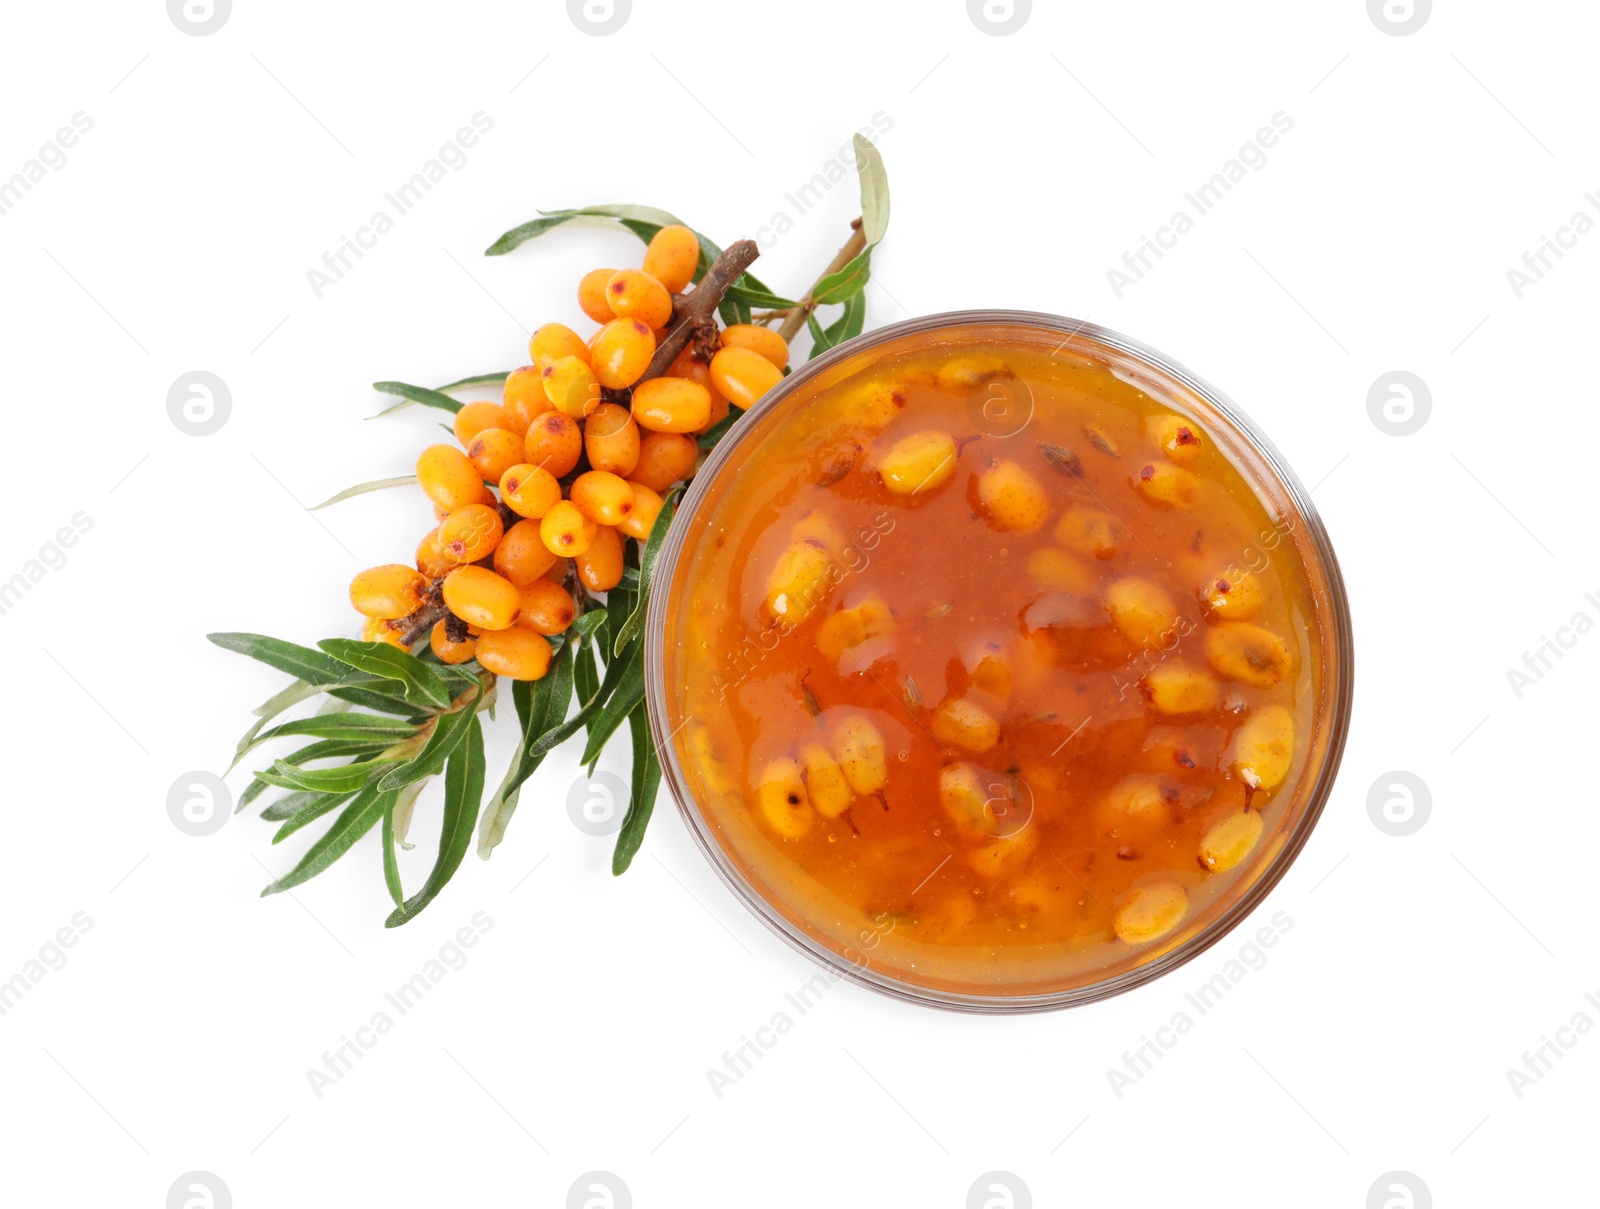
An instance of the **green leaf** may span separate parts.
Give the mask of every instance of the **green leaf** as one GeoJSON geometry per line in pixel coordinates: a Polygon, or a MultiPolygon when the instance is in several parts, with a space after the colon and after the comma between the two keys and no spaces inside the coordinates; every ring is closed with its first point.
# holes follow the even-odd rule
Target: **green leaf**
{"type": "Polygon", "coordinates": [[[471,376],[441,386],[435,389],[441,393],[448,393],[458,390],[503,385],[513,371],[500,371],[471,376]]]}
{"type": "Polygon", "coordinates": [[[817,322],[814,314],[808,315],[807,322],[813,341],[808,360],[860,334],[864,326],[865,310],[865,296],[859,293],[846,300],[841,316],[824,330],[817,322]]]}
{"type": "Polygon", "coordinates": [[[445,798],[439,850],[434,867],[417,894],[406,900],[388,916],[385,927],[400,926],[417,916],[434,898],[457,870],[470,844],[482,799],[485,776],[485,760],[482,730],[475,715],[470,725],[466,742],[454,751],[446,766],[445,798]]]}
{"type": "Polygon", "coordinates": [[[278,639],[252,633],[225,632],[208,634],[208,639],[221,648],[246,655],[310,684],[321,686],[336,683],[349,675],[350,667],[323,653],[278,639]]]}
{"type": "Polygon", "coordinates": [[[675,510],[676,488],[666,493],[641,556],[639,572],[639,587],[636,594],[637,603],[615,634],[612,647],[613,658],[620,653],[644,626],[654,568],[667,535],[675,510]]]}
{"type": "Polygon", "coordinates": [[[391,801],[382,816],[382,851],[385,882],[393,902],[398,907],[402,906],[404,901],[403,889],[397,859],[394,818],[397,802],[391,801]]]}
{"type": "Polygon", "coordinates": [[[302,767],[315,760],[337,758],[349,756],[373,756],[390,745],[391,741],[388,737],[375,741],[369,738],[330,738],[320,740],[281,758],[283,762],[302,767]]]}
{"type": "Polygon", "coordinates": [[[295,868],[262,890],[263,897],[290,889],[305,882],[330,866],[376,823],[390,803],[392,795],[383,794],[369,787],[353,799],[326,833],[315,842],[295,868]]]}
{"type": "Polygon", "coordinates": [[[400,741],[414,733],[415,727],[409,721],[378,715],[341,712],[317,715],[291,721],[257,735],[251,745],[251,749],[274,739],[299,735],[330,739],[367,740],[375,747],[382,747],[400,741]]]}
{"type": "Polygon", "coordinates": [[[411,402],[441,409],[452,413],[459,412],[463,404],[440,391],[396,381],[379,381],[372,384],[374,389],[381,393],[398,396],[411,402]]]}
{"type": "Polygon", "coordinates": [[[383,713],[398,715],[409,718],[415,718],[419,711],[419,707],[406,700],[402,690],[396,687],[396,681],[379,678],[359,679],[326,689],[327,694],[343,703],[357,705],[383,713]]]}
{"type": "Polygon", "coordinates": [[[335,796],[341,801],[345,799],[336,795],[329,795],[316,791],[302,790],[291,793],[267,806],[262,812],[260,817],[266,821],[281,821],[291,817],[304,808],[329,796],[335,796]]]}
{"type": "Polygon", "coordinates": [[[580,689],[579,698],[583,703],[579,711],[558,726],[547,730],[538,740],[525,746],[525,757],[531,759],[544,756],[589,723],[600,711],[610,697],[626,678],[626,670],[632,660],[614,660],[606,670],[606,676],[585,700],[582,693],[581,661],[586,652],[592,660],[594,652],[593,644],[586,644],[579,650],[580,668],[575,670],[575,680],[580,689]]]}
{"type": "Polygon", "coordinates": [[[407,785],[434,775],[444,768],[447,758],[455,751],[470,728],[483,693],[481,684],[474,698],[459,709],[442,714],[437,718],[434,731],[422,748],[415,756],[386,773],[379,782],[379,789],[385,791],[397,791],[407,785]]]}
{"type": "Polygon", "coordinates": [[[372,481],[347,488],[319,504],[306,510],[314,512],[359,495],[400,486],[414,485],[418,483],[418,475],[413,474],[372,481]]]}
{"type": "Polygon", "coordinates": [[[399,791],[396,804],[392,813],[394,818],[396,843],[403,849],[409,850],[414,847],[407,839],[416,803],[425,786],[426,782],[416,782],[399,791]]]}
{"type": "Polygon", "coordinates": [[[732,297],[750,307],[756,307],[764,309],[789,309],[799,305],[798,302],[775,294],[751,280],[747,274],[743,274],[728,290],[724,297],[732,297]]]}
{"type": "Polygon", "coordinates": [[[744,411],[736,406],[730,405],[728,414],[714,426],[698,437],[698,446],[703,449],[711,449],[718,443],[743,415],[744,411]]]}
{"type": "MultiPolygon", "coordinates": [[[[602,684],[596,656],[596,644],[588,643],[578,649],[575,657],[574,678],[576,695],[581,705],[586,706],[598,693],[602,684]]],[[[603,617],[605,612],[596,610],[597,614],[603,617]]],[[[602,628],[601,635],[606,632],[602,628]]]]}
{"type": "Polygon", "coordinates": [[[731,296],[731,291],[718,301],[718,313],[725,326],[731,326],[739,324],[748,324],[753,320],[750,306],[738,298],[731,296]]]}
{"type": "Polygon", "coordinates": [[[870,277],[870,262],[872,250],[870,245],[842,268],[822,278],[813,290],[813,299],[819,305],[844,302],[863,291],[870,277]]]}
{"type": "Polygon", "coordinates": [[[403,685],[405,699],[418,705],[448,708],[452,699],[444,682],[432,668],[407,652],[386,644],[343,638],[324,639],[317,644],[321,649],[360,670],[379,677],[399,682],[403,685]]]}
{"type": "Polygon", "coordinates": [[[629,867],[641,844],[652,813],[661,778],[661,765],[649,732],[647,712],[642,702],[629,716],[633,753],[633,762],[629,805],[616,841],[612,869],[614,875],[621,875],[629,867]]]}
{"type": "Polygon", "coordinates": [[[642,643],[629,648],[624,657],[615,660],[607,670],[607,681],[611,681],[613,672],[620,668],[614,689],[588,725],[588,739],[579,764],[592,767],[604,745],[632,711],[643,699],[644,691],[642,643]]]}
{"type": "Polygon", "coordinates": [[[351,792],[338,793],[317,793],[309,795],[309,799],[298,809],[286,816],[286,820],[274,835],[271,842],[275,845],[305,826],[347,802],[355,795],[351,792]]]}
{"type": "Polygon", "coordinates": [[[570,704],[574,681],[575,648],[568,644],[557,652],[548,675],[535,682],[518,681],[513,684],[513,700],[521,727],[518,753],[480,821],[477,847],[479,858],[488,859],[492,849],[500,843],[518,804],[521,787],[543,761],[543,753],[530,758],[526,754],[530,746],[546,731],[564,720],[570,704]]]}
{"type": "Polygon", "coordinates": [[[393,760],[367,760],[324,769],[303,769],[283,761],[277,761],[271,769],[257,772],[257,777],[279,787],[289,789],[308,789],[329,792],[358,791],[377,773],[392,765],[393,760]]]}
{"type": "Polygon", "coordinates": [[[855,134],[853,140],[860,183],[862,230],[869,248],[881,242],[886,232],[890,211],[889,190],[887,176],[881,155],[873,143],[860,134],[855,134]]]}

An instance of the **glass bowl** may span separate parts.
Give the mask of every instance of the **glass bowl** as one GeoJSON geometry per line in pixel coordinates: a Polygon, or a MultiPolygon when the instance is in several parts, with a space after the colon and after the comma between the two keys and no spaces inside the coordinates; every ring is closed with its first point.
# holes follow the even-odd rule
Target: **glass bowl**
{"type": "Polygon", "coordinates": [[[1304,846],[1332,789],[1345,742],[1352,700],[1353,642],[1347,597],[1333,548],[1306,490],[1264,434],[1220,393],[1168,358],[1135,340],[1085,322],[1041,313],[985,310],[945,313],[900,323],[857,337],[796,369],[757,403],[710,454],[685,493],[656,565],[646,636],[646,693],[652,738],[661,758],[663,776],[695,841],[734,895],[779,936],[839,977],[906,1001],[948,1009],[993,1013],[1044,1011],[1091,1002],[1131,989],[1175,969],[1216,943],[1260,905],[1304,846]],[[674,638],[690,556],[742,461],[786,416],[826,388],[873,366],[946,345],[967,351],[984,342],[1007,348],[1025,347],[1076,363],[1104,367],[1157,401],[1197,421],[1247,482],[1296,560],[1316,620],[1309,650],[1318,661],[1316,698],[1307,749],[1298,777],[1278,793],[1288,804],[1263,838],[1248,870],[1171,933],[1100,968],[1042,977],[928,973],[906,952],[890,953],[869,923],[853,936],[796,907],[792,886],[786,902],[697,796],[679,743],[688,718],[680,718],[667,681],[668,650],[683,651],[674,638]]]}

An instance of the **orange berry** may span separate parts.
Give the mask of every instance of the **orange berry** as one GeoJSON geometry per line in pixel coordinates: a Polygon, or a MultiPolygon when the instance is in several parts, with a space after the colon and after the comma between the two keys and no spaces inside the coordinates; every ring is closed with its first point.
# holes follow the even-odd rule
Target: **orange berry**
{"type": "Polygon", "coordinates": [[[692,280],[699,265],[701,252],[698,240],[693,231],[684,226],[675,224],[664,227],[653,236],[647,247],[643,263],[644,271],[658,280],[671,293],[681,293],[692,280]]]}
{"type": "Polygon", "coordinates": [[[569,356],[543,362],[541,372],[546,396],[557,411],[574,419],[584,418],[594,411],[601,401],[600,386],[587,363],[577,357],[569,356]]]}
{"type": "Polygon", "coordinates": [[[539,328],[529,340],[530,360],[537,365],[541,357],[556,359],[567,356],[575,356],[584,361],[588,362],[588,346],[573,330],[559,323],[550,323],[539,328]]]}
{"type": "Polygon", "coordinates": [[[628,482],[616,474],[604,471],[587,471],[572,482],[569,492],[569,500],[584,516],[601,525],[615,525],[626,519],[634,508],[634,492],[628,482]]]}
{"type": "Polygon", "coordinates": [[[640,432],[628,409],[617,404],[602,404],[588,418],[584,426],[584,446],[590,464],[594,469],[609,471],[625,478],[632,472],[638,460],[640,444],[640,432]]]}
{"type": "Polygon", "coordinates": [[[573,561],[565,557],[554,557],[551,565],[542,578],[558,583],[565,583],[573,561]]]}
{"type": "Polygon", "coordinates": [[[458,565],[447,553],[439,541],[439,526],[426,533],[419,543],[416,554],[417,570],[430,580],[439,578],[458,565]]]}
{"type": "Polygon", "coordinates": [[[398,564],[389,564],[371,568],[356,575],[351,582],[349,592],[351,603],[358,612],[370,618],[394,619],[406,617],[419,606],[422,594],[427,586],[427,579],[414,568],[398,564]]]}
{"type": "Polygon", "coordinates": [[[616,587],[622,579],[624,568],[624,552],[622,538],[617,529],[606,525],[601,525],[588,549],[574,559],[579,579],[590,591],[604,592],[616,587]]]}
{"type": "Polygon", "coordinates": [[[483,668],[491,673],[512,679],[529,681],[540,679],[548,672],[552,658],[550,645],[545,638],[527,628],[518,626],[496,632],[485,633],[477,641],[476,655],[483,668]]]}
{"type": "Polygon", "coordinates": [[[709,371],[709,364],[696,357],[692,343],[674,362],[668,371],[668,376],[686,379],[697,383],[706,389],[712,403],[706,428],[713,427],[728,415],[729,403],[712,382],[709,371]]]}
{"type": "Polygon", "coordinates": [[[663,504],[662,498],[655,490],[636,480],[630,480],[629,484],[635,492],[635,505],[628,517],[616,526],[621,533],[642,542],[647,541],[663,504]]]}
{"type": "Polygon", "coordinates": [[[595,521],[586,516],[568,499],[553,506],[539,522],[541,539],[551,553],[565,557],[575,556],[588,549],[599,527],[595,521]]]}
{"type": "Polygon", "coordinates": [[[789,349],[786,341],[775,330],[752,324],[736,324],[726,328],[720,333],[721,345],[725,348],[742,348],[757,353],[781,370],[788,364],[789,349]]]}
{"type": "Polygon", "coordinates": [[[583,438],[578,424],[571,418],[555,411],[549,411],[540,416],[529,429],[524,442],[524,459],[526,463],[542,467],[557,478],[565,476],[576,466],[583,452],[583,438]]]}
{"type": "Polygon", "coordinates": [[[529,519],[517,522],[506,531],[493,556],[494,571],[520,589],[543,576],[557,560],[544,544],[540,534],[538,521],[529,519]]]}
{"type": "Polygon", "coordinates": [[[711,412],[710,392],[704,387],[686,378],[659,377],[641,383],[634,389],[632,397],[632,416],[641,428],[657,432],[680,433],[698,432],[706,426],[711,412]]]}
{"type": "Polygon", "coordinates": [[[509,468],[522,460],[524,452],[524,438],[507,429],[493,428],[483,430],[473,437],[467,448],[467,456],[483,479],[492,482],[497,482],[509,468]]]}
{"type": "Polygon", "coordinates": [[[455,416],[453,430],[457,439],[465,447],[476,434],[486,429],[507,427],[509,417],[501,404],[483,401],[465,403],[455,416]]]}
{"type": "Polygon", "coordinates": [[[647,432],[641,436],[640,458],[630,479],[661,493],[675,483],[687,478],[693,473],[699,454],[698,444],[693,437],[683,434],[647,432]]]}
{"type": "Polygon", "coordinates": [[[523,588],[520,593],[521,607],[519,623],[543,635],[550,636],[566,632],[577,615],[577,606],[571,594],[557,582],[542,578],[523,588]]]}
{"type": "Polygon", "coordinates": [[[481,474],[464,453],[451,446],[441,444],[427,447],[418,457],[416,471],[420,486],[437,507],[448,513],[470,504],[485,502],[488,495],[481,474]]]}
{"type": "Polygon", "coordinates": [[[614,273],[607,283],[606,297],[617,318],[630,317],[638,319],[654,331],[663,328],[671,319],[673,307],[670,293],[653,275],[639,270],[623,269],[614,273]]]}
{"type": "Polygon", "coordinates": [[[783,375],[780,369],[764,356],[747,348],[724,347],[715,354],[710,365],[711,378],[717,389],[732,403],[746,410],[782,379],[783,375]]]}
{"type": "Polygon", "coordinates": [[[454,567],[477,562],[493,553],[503,536],[503,522],[497,508],[482,504],[473,504],[453,512],[439,527],[437,540],[446,558],[453,560],[454,567]]]}
{"type": "Polygon", "coordinates": [[[398,632],[394,629],[390,620],[379,618],[369,618],[364,624],[361,636],[364,641],[386,643],[401,649],[406,649],[398,632]]]}
{"type": "Polygon", "coordinates": [[[500,480],[499,485],[503,502],[521,517],[540,519],[561,497],[561,487],[555,477],[543,468],[529,464],[520,463],[508,469],[500,480]]]}
{"type": "Polygon", "coordinates": [[[485,568],[469,565],[450,572],[443,581],[443,601],[451,613],[486,632],[503,629],[513,624],[521,607],[517,588],[505,578],[485,568]]]}
{"type": "Polygon", "coordinates": [[[551,407],[544,390],[542,377],[537,366],[525,366],[511,372],[506,379],[503,396],[503,408],[506,414],[506,422],[500,426],[524,435],[535,418],[551,407]]]}
{"type": "Polygon", "coordinates": [[[616,317],[606,296],[606,287],[615,270],[604,268],[592,270],[580,280],[577,294],[579,306],[589,318],[599,323],[605,323],[616,317]]]}
{"type": "Polygon", "coordinates": [[[433,627],[430,637],[430,645],[432,650],[442,663],[453,665],[464,663],[475,657],[476,640],[470,635],[462,642],[452,642],[447,634],[448,623],[442,620],[433,627]]]}
{"type": "Polygon", "coordinates": [[[618,318],[605,324],[595,338],[592,353],[593,371],[601,386],[612,389],[622,389],[633,385],[642,376],[655,352],[656,341],[651,328],[637,318],[618,318]]]}

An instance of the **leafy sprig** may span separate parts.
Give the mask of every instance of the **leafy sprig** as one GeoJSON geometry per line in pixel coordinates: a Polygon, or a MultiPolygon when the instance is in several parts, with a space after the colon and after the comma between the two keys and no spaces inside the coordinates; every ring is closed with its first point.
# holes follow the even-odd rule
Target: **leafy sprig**
{"type": "MultiPolygon", "coordinates": [[[[614,848],[613,873],[624,873],[640,848],[663,776],[645,705],[644,635],[655,573],[682,488],[668,491],[646,542],[627,544],[622,582],[602,597],[576,592],[582,610],[565,634],[552,638],[553,660],[544,678],[511,684],[519,737],[511,764],[487,801],[483,715],[493,718],[497,679],[473,661],[453,667],[439,662],[425,645],[419,655],[384,643],[329,637],[312,648],[254,633],[214,633],[210,641],[294,677],[291,683],[253,710],[255,720],[236,745],[233,765],[284,738],[313,740],[257,770],[238,801],[241,810],[275,787],[287,791],[260,811],[262,819],[279,824],[273,844],[332,814],[333,820],[292,869],[262,890],[266,896],[297,887],[324,871],[380,824],[383,880],[394,905],[385,926],[399,926],[416,917],[454,876],[474,840],[483,859],[502,841],[528,782],[551,750],[584,732],[581,762],[592,773],[607,743],[626,725],[634,752],[628,806],[614,848]],[[405,896],[397,852],[406,847],[414,804],[426,784],[443,775],[444,807],[436,858],[420,889],[405,896]],[[316,714],[271,725],[290,708],[319,701],[316,714]]],[[[813,357],[862,333],[871,255],[886,231],[889,210],[887,181],[877,148],[859,135],[855,138],[862,210],[848,241],[800,301],[780,296],[744,268],[759,252],[747,241],[726,251],[696,231],[701,256],[696,274],[699,314],[708,315],[713,301],[724,323],[778,323],[786,341],[805,328],[811,336],[813,357]],[[816,315],[820,307],[841,308],[825,327],[816,315]]],[[[529,241],[571,222],[603,223],[624,228],[646,243],[665,225],[688,225],[663,209],[638,205],[600,205],[548,212],[505,233],[487,249],[487,255],[505,255],[529,241]]],[[[386,379],[373,387],[399,400],[378,416],[416,405],[454,413],[463,407],[455,392],[504,384],[509,372],[489,372],[431,388],[386,379]]],[[[416,483],[416,475],[400,475],[348,488],[317,507],[325,507],[364,493],[416,483]]],[[[731,407],[728,417],[698,439],[709,450],[737,426],[743,412],[731,407]]],[[[402,625],[425,620],[421,609],[402,625]]]]}

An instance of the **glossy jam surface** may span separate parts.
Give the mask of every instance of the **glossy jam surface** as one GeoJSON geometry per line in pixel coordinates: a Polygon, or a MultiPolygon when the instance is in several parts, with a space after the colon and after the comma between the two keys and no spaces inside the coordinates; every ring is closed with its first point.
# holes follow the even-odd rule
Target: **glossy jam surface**
{"type": "Polygon", "coordinates": [[[668,722],[686,790],[735,873],[793,926],[846,960],[895,980],[977,994],[1048,993],[1131,969],[1189,937],[1257,877],[1291,831],[1325,745],[1322,670],[1328,663],[1306,548],[1288,510],[1265,502],[1267,480],[1246,441],[1200,401],[1087,350],[1000,329],[923,342],[801,384],[717,472],[673,570],[664,659],[668,722]]]}

